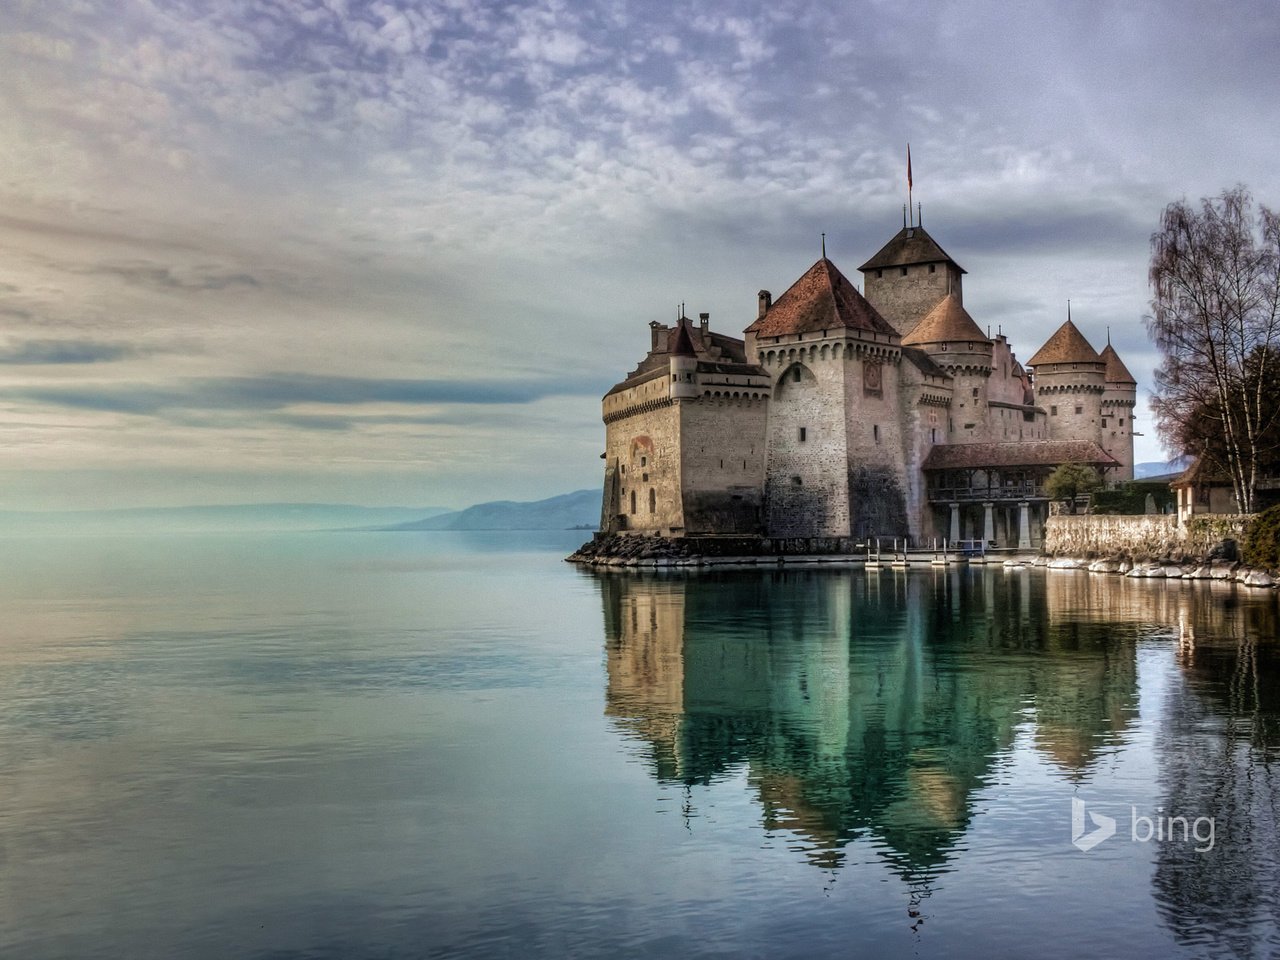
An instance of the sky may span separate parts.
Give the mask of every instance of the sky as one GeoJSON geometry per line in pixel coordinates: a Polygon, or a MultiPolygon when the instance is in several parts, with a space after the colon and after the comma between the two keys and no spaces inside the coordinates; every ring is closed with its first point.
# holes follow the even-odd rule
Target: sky
{"type": "Polygon", "coordinates": [[[649,322],[709,311],[713,328],[737,335],[754,317],[758,289],[780,293],[818,258],[824,231],[829,256],[849,276],[901,227],[907,142],[925,227],[966,270],[965,305],[980,325],[1005,332],[1024,361],[1071,312],[1097,349],[1110,337],[1139,381],[1137,460],[1164,459],[1145,403],[1157,357],[1144,332],[1149,242],[1165,204],[1247,184],[1261,203],[1280,206],[1279,9],[1275,3],[739,2],[410,3],[387,0],[9,0],[0,18],[0,509],[58,509],[279,501],[460,506],[492,498],[534,499],[598,484],[603,440],[599,397],[645,354],[649,322]]]}

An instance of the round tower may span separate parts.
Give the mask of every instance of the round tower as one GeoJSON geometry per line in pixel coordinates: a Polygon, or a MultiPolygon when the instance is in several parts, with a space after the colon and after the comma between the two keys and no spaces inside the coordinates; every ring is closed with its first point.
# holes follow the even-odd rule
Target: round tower
{"type": "Polygon", "coordinates": [[[1045,343],[1028,362],[1033,371],[1033,382],[1037,404],[1047,410],[1048,440],[1084,440],[1103,445],[1102,402],[1106,386],[1106,363],[1069,318],[1045,343]]]}
{"type": "Polygon", "coordinates": [[[990,439],[990,420],[987,409],[989,381],[993,362],[993,343],[982,331],[963,307],[958,296],[951,292],[929,310],[902,340],[903,346],[914,346],[924,351],[953,378],[953,398],[950,410],[950,424],[949,443],[983,442],[990,439]]]}
{"type": "Polygon", "coordinates": [[[1133,445],[1134,419],[1133,413],[1136,406],[1136,382],[1112,346],[1108,337],[1108,343],[1100,355],[1105,364],[1105,385],[1101,403],[1101,429],[1103,449],[1121,464],[1116,473],[1116,480],[1132,480],[1134,473],[1134,449],[1133,445]]]}
{"type": "Polygon", "coordinates": [[[672,400],[685,399],[698,399],[698,388],[696,380],[697,364],[697,357],[689,331],[687,318],[681,317],[670,353],[670,396],[672,400]]]}

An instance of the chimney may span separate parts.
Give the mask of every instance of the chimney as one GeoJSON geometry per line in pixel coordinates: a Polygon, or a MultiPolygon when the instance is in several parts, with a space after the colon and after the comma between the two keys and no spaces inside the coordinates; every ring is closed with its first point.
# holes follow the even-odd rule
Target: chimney
{"type": "Polygon", "coordinates": [[[709,318],[710,314],[707,312],[701,312],[699,316],[701,332],[705,340],[705,338],[709,330],[709,318]]]}
{"type": "Polygon", "coordinates": [[[772,303],[771,293],[767,290],[760,290],[758,296],[758,318],[763,318],[771,307],[772,303]]]}
{"type": "Polygon", "coordinates": [[[668,328],[657,321],[651,321],[649,325],[651,330],[651,350],[657,350],[660,342],[660,334],[665,332],[668,328]]]}

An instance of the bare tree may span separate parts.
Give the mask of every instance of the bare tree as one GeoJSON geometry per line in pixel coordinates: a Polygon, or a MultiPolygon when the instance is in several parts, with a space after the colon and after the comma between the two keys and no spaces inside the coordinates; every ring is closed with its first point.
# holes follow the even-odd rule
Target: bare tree
{"type": "Polygon", "coordinates": [[[1152,235],[1150,275],[1153,297],[1145,325],[1164,357],[1155,375],[1156,391],[1153,406],[1160,436],[1181,452],[1199,455],[1230,477],[1239,512],[1254,512],[1257,481],[1267,447],[1280,423],[1272,382],[1280,373],[1280,215],[1260,205],[1255,218],[1252,196],[1240,185],[1218,197],[1202,199],[1199,211],[1184,201],[1170,204],[1163,213],[1159,231],[1152,235]]]}

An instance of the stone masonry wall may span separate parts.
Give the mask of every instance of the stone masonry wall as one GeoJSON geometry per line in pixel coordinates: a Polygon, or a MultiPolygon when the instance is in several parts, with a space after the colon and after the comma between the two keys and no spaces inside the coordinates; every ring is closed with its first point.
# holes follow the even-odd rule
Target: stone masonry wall
{"type": "Polygon", "coordinates": [[[769,368],[778,378],[770,401],[765,495],[766,533],[772,537],[843,536],[849,533],[847,451],[843,403],[845,360],[832,358],[829,354],[801,362],[780,358],[769,368]]]}
{"type": "Polygon", "coordinates": [[[668,399],[667,378],[659,377],[608,398],[614,402],[613,412],[624,414],[606,425],[606,471],[615,467],[620,491],[619,499],[625,532],[665,533],[683,527],[682,501],[680,493],[680,426],[677,406],[668,399]],[[653,510],[650,509],[650,489],[653,493],[653,510]]]}
{"type": "Polygon", "coordinates": [[[1086,558],[1125,556],[1136,558],[1202,557],[1223,539],[1242,539],[1245,517],[1208,517],[1179,526],[1175,515],[1112,516],[1104,515],[1069,516],[1059,515],[1048,518],[1045,531],[1044,552],[1051,556],[1086,558]]]}
{"type": "Polygon", "coordinates": [[[924,315],[946,296],[949,290],[962,298],[960,274],[944,263],[912,265],[904,268],[889,267],[864,273],[864,294],[881,315],[903,335],[907,334],[924,315]]]}
{"type": "Polygon", "coordinates": [[[769,401],[763,398],[703,398],[679,401],[685,534],[754,535],[762,532],[762,503],[766,441],[766,421],[769,401]]]}

